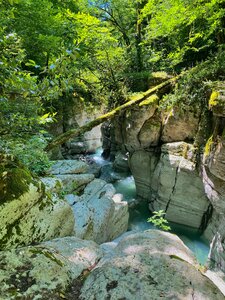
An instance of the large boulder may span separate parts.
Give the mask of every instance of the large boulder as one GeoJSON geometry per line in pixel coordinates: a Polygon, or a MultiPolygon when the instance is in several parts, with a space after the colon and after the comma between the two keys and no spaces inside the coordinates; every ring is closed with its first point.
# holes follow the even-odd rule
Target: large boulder
{"type": "Polygon", "coordinates": [[[63,190],[65,194],[72,193],[80,192],[80,190],[83,190],[87,184],[91,182],[95,177],[94,174],[66,174],[64,175],[56,175],[57,178],[60,179],[63,185],[63,190]]]}
{"type": "Polygon", "coordinates": [[[74,231],[76,236],[83,239],[88,239],[93,240],[98,243],[102,243],[113,239],[127,230],[129,214],[128,213],[128,207],[127,202],[122,201],[122,198],[116,193],[115,189],[112,184],[108,184],[104,181],[100,179],[95,179],[85,188],[84,193],[80,198],[77,203],[72,206],[74,212],[75,220],[74,231]]]}
{"type": "Polygon", "coordinates": [[[59,160],[54,162],[49,171],[50,174],[55,175],[75,174],[82,174],[87,172],[89,167],[88,166],[85,162],[76,160],[59,160]]]}
{"type": "Polygon", "coordinates": [[[49,299],[53,300],[66,299],[76,299],[76,289],[73,290],[73,297],[70,298],[70,292],[68,288],[72,284],[79,289],[85,278],[85,272],[89,273],[90,271],[97,263],[102,256],[102,252],[98,246],[92,241],[84,241],[71,236],[66,238],[58,239],[45,243],[41,245],[0,252],[0,297],[2,300],[37,299],[49,299]]]}
{"type": "Polygon", "coordinates": [[[74,216],[72,210],[66,201],[60,198],[56,192],[60,184],[56,181],[49,183],[49,187],[45,187],[42,181],[34,180],[28,170],[17,162],[15,158],[9,155],[0,154],[0,204],[1,208],[0,213],[0,250],[7,249],[21,245],[27,245],[54,238],[70,235],[73,233],[74,216]]]}
{"type": "Polygon", "coordinates": [[[174,107],[171,113],[165,112],[163,114],[163,124],[161,138],[162,142],[167,143],[175,142],[177,141],[194,140],[198,130],[199,119],[200,117],[200,113],[197,109],[192,111],[190,107],[186,107],[183,111],[180,107],[174,107]]]}
{"type": "Polygon", "coordinates": [[[86,280],[81,290],[81,295],[79,299],[86,300],[95,300],[110,299],[114,300],[121,299],[134,300],[139,299],[146,300],[150,299],[154,300],[163,299],[186,299],[207,300],[224,299],[223,295],[213,283],[201,273],[195,265],[194,257],[184,245],[179,238],[171,234],[154,230],[143,232],[130,235],[121,240],[116,248],[107,256],[103,258],[97,266],[90,274],[86,280]]]}
{"type": "Polygon", "coordinates": [[[74,237],[68,237],[57,239],[37,245],[0,252],[0,296],[1,300],[44,299],[58,300],[91,299],[110,299],[114,300],[121,299],[133,300],[138,298],[148,300],[150,295],[152,300],[165,299],[196,299],[217,300],[224,299],[223,295],[209,279],[201,273],[192,254],[177,236],[156,230],[151,230],[141,233],[129,233],[120,238],[115,248],[105,254],[98,245],[91,241],[81,240],[74,237]]]}
{"type": "Polygon", "coordinates": [[[141,128],[138,134],[138,138],[143,149],[159,145],[158,144],[160,139],[161,131],[162,124],[160,115],[158,113],[154,115],[154,116],[147,120],[145,122],[141,128]]]}
{"type": "Polygon", "coordinates": [[[62,184],[62,190],[64,194],[69,194],[78,191],[83,190],[85,186],[89,183],[95,178],[94,174],[88,174],[89,166],[85,162],[77,160],[60,160],[54,162],[49,171],[50,174],[55,176],[62,184]]]}

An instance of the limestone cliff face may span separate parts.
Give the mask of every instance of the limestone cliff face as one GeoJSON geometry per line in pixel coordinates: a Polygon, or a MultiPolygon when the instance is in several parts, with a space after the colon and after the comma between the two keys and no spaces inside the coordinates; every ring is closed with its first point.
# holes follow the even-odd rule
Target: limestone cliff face
{"type": "Polygon", "coordinates": [[[224,94],[221,84],[216,84],[217,92],[212,93],[208,110],[201,111],[200,107],[193,107],[181,105],[173,107],[169,111],[159,107],[156,100],[125,112],[110,124],[111,128],[111,143],[107,142],[105,152],[110,151],[112,156],[116,156],[118,149],[125,154],[129,153],[129,165],[135,180],[138,197],[149,201],[150,211],[162,209],[166,211],[166,218],[171,221],[200,229],[212,243],[210,257],[225,272],[225,171],[225,121],[224,102],[224,94]]]}

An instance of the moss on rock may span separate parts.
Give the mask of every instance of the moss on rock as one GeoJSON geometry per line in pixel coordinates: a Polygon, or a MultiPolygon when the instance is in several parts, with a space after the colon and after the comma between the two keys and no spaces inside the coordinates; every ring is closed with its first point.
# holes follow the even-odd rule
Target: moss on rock
{"type": "Polygon", "coordinates": [[[14,247],[22,246],[47,240],[52,238],[65,236],[71,234],[73,230],[74,218],[72,210],[68,203],[60,198],[55,192],[51,191],[46,192],[47,189],[43,183],[33,178],[31,174],[14,156],[2,153],[0,153],[0,240],[0,250],[8,249],[14,247]]]}
{"type": "Polygon", "coordinates": [[[216,82],[212,83],[212,87],[213,91],[212,92],[208,103],[209,107],[209,109],[213,111],[214,116],[225,117],[225,85],[223,81],[219,82],[216,82]]]}
{"type": "Polygon", "coordinates": [[[209,102],[209,108],[211,108],[216,105],[218,104],[219,92],[217,91],[213,91],[210,97],[209,102]]]}
{"type": "Polygon", "coordinates": [[[158,103],[159,99],[159,97],[155,94],[152,95],[143,101],[139,104],[140,107],[146,105],[148,105],[158,103]]]}
{"type": "Polygon", "coordinates": [[[25,193],[28,192],[30,183],[34,183],[31,175],[29,171],[23,166],[11,155],[1,153],[0,156],[0,205],[1,205],[8,201],[18,198],[25,193]]]}

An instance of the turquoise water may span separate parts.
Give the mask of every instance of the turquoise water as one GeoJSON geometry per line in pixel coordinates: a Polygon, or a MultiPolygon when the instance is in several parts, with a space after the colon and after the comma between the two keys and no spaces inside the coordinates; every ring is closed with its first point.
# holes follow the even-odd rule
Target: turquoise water
{"type": "Polygon", "coordinates": [[[129,176],[117,181],[114,185],[114,188],[115,186],[117,192],[123,194],[124,201],[125,200],[129,202],[133,199],[135,199],[136,195],[136,189],[134,180],[133,176],[129,176]]]}
{"type": "MultiPolygon", "coordinates": [[[[197,231],[189,227],[173,223],[170,222],[171,232],[177,234],[188,248],[194,253],[199,263],[203,265],[206,263],[209,251],[209,246],[206,242],[200,235],[197,231]]],[[[155,228],[152,224],[147,222],[147,220],[150,216],[150,213],[148,209],[148,204],[144,202],[144,203],[140,204],[136,207],[131,209],[130,210],[129,230],[143,230],[155,228]]],[[[123,194],[125,200],[129,202],[130,201],[136,198],[136,190],[134,180],[132,176],[130,176],[116,182],[114,185],[118,193],[123,194]]]]}
{"type": "MultiPolygon", "coordinates": [[[[171,232],[177,234],[188,248],[194,253],[199,263],[203,265],[206,263],[209,251],[209,246],[206,242],[200,235],[197,231],[189,227],[173,223],[170,223],[171,228],[171,232]]],[[[152,224],[147,222],[147,220],[151,215],[146,202],[144,202],[130,209],[129,227],[128,230],[138,230],[143,231],[143,230],[155,228],[152,224]]],[[[136,199],[136,189],[134,180],[132,176],[128,176],[116,181],[114,184],[117,192],[123,194],[124,201],[130,202],[136,199]]],[[[105,161],[101,156],[102,150],[98,148],[98,150],[92,157],[96,163],[102,166],[110,163],[109,161],[105,161]]],[[[117,175],[121,177],[121,173],[117,175]]]]}

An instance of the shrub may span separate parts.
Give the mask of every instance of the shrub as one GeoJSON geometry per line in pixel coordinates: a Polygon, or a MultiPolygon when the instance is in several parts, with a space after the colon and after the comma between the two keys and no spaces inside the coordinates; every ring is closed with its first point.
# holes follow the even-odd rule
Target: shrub
{"type": "Polygon", "coordinates": [[[51,163],[48,157],[46,152],[43,150],[47,143],[45,139],[42,135],[36,135],[27,140],[22,139],[18,140],[9,140],[1,142],[1,147],[4,152],[12,154],[16,157],[32,172],[37,175],[44,175],[51,165],[51,163]]]}
{"type": "Polygon", "coordinates": [[[171,229],[169,225],[168,226],[168,222],[165,218],[165,214],[167,214],[162,210],[158,210],[160,211],[155,211],[153,212],[153,216],[147,219],[148,220],[146,221],[151,223],[156,227],[165,231],[170,231],[171,229]]]}

